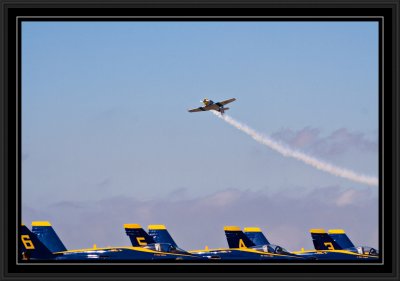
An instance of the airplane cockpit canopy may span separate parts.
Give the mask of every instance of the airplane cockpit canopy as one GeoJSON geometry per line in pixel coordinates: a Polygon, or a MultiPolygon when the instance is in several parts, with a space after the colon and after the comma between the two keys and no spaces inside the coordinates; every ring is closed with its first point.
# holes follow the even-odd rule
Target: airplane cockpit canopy
{"type": "Polygon", "coordinates": [[[359,254],[363,254],[377,256],[379,255],[379,251],[374,248],[366,246],[358,246],[360,247],[356,247],[357,251],[359,254]]]}
{"type": "Polygon", "coordinates": [[[378,256],[379,256],[379,251],[376,249],[371,247],[365,246],[359,246],[357,247],[345,249],[346,250],[356,253],[365,255],[378,256]]]}
{"type": "Polygon", "coordinates": [[[161,252],[173,253],[177,253],[186,254],[188,253],[182,249],[181,249],[178,247],[176,247],[168,243],[156,243],[154,244],[148,245],[143,248],[145,248],[161,252]]]}
{"type": "Polygon", "coordinates": [[[271,244],[267,244],[269,245],[265,245],[262,247],[262,251],[270,253],[274,253],[279,254],[288,253],[288,251],[284,248],[280,247],[282,246],[271,244]]]}

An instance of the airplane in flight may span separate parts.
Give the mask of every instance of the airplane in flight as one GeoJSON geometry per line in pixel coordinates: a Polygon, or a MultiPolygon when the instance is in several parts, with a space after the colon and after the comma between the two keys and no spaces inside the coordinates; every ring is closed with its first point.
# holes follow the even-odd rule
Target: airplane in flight
{"type": "Polygon", "coordinates": [[[361,260],[359,259],[368,260],[375,260],[375,261],[379,259],[379,251],[371,247],[361,246],[356,248],[354,245],[342,229],[337,229],[329,230],[329,233],[322,229],[310,229],[310,231],[314,246],[315,250],[304,250],[292,252],[299,255],[308,256],[313,256],[320,260],[361,260]]]}
{"type": "MultiPolygon", "coordinates": [[[[105,247],[99,248],[94,244],[92,248],[72,250],[67,250],[61,241],[49,222],[32,222],[32,228],[36,233],[31,232],[25,225],[21,225],[20,230],[19,252],[21,261],[34,260],[66,260],[70,261],[81,260],[123,260],[136,261],[140,260],[165,261],[173,261],[182,260],[199,261],[207,259],[200,256],[193,255],[180,249],[170,249],[162,246],[158,247],[127,246],[115,247],[105,247]]],[[[135,228],[141,228],[137,224],[135,228]]],[[[143,243],[142,239],[137,241],[143,243]]]]}
{"type": "Polygon", "coordinates": [[[219,112],[223,115],[226,110],[229,110],[229,108],[225,108],[224,105],[225,105],[232,102],[236,100],[237,99],[233,98],[219,102],[213,102],[212,100],[205,98],[201,101],[204,105],[205,106],[192,109],[188,110],[188,112],[196,112],[214,110],[219,112]]]}

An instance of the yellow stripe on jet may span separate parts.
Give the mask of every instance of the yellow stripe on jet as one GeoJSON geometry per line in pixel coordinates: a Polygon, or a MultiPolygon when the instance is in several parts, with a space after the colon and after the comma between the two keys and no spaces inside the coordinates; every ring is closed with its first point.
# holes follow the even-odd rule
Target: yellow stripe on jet
{"type": "MultiPolygon", "coordinates": [[[[200,250],[190,250],[189,252],[193,254],[197,254],[215,252],[230,252],[235,251],[242,252],[246,252],[259,254],[265,256],[275,256],[280,257],[284,256],[285,257],[290,255],[272,253],[268,252],[265,252],[253,249],[247,248],[228,248],[230,249],[222,248],[214,248],[216,249],[200,250]]],[[[297,257],[300,258],[301,260],[301,257],[297,257]]],[[[289,256],[292,257],[294,256],[289,256]]]]}
{"type": "MultiPolygon", "coordinates": [[[[293,256],[282,254],[273,253],[260,251],[255,249],[245,248],[241,248],[237,249],[237,250],[247,252],[256,253],[264,255],[275,256],[288,256],[293,257],[293,256]]],[[[229,249],[231,250],[235,250],[236,249],[229,249]]]]}
{"type": "Polygon", "coordinates": [[[363,254],[355,253],[350,251],[344,250],[307,250],[303,251],[295,251],[291,253],[295,254],[310,253],[317,253],[322,254],[327,252],[336,253],[341,253],[345,254],[358,256],[365,257],[376,258],[380,258],[377,256],[372,256],[367,254],[363,254]]]}
{"type": "Polygon", "coordinates": [[[240,227],[236,226],[224,226],[224,231],[239,231],[241,230],[240,227]]]}
{"type": "Polygon", "coordinates": [[[33,221],[32,224],[32,226],[51,226],[50,222],[48,221],[33,221]]]}
{"type": "Polygon", "coordinates": [[[260,228],[258,227],[245,227],[244,230],[244,232],[262,232],[260,228]]]}
{"type": "Polygon", "coordinates": [[[142,228],[140,224],[124,224],[124,228],[127,229],[138,229],[142,228]]]}
{"type": "Polygon", "coordinates": [[[317,233],[321,234],[328,233],[323,229],[310,229],[310,231],[309,229],[310,233],[317,233]]]}
{"type": "Polygon", "coordinates": [[[64,251],[60,252],[56,252],[55,254],[74,253],[86,252],[91,253],[95,253],[101,251],[112,251],[127,250],[131,250],[140,252],[144,252],[156,254],[166,254],[176,256],[192,256],[190,255],[180,253],[162,252],[144,248],[140,247],[135,247],[123,246],[121,247],[116,247],[106,248],[108,247],[102,248],[93,248],[81,249],[64,251]]]}
{"type": "Polygon", "coordinates": [[[332,229],[327,232],[330,234],[345,234],[345,231],[342,229],[332,229]]]}
{"type": "Polygon", "coordinates": [[[151,230],[166,230],[166,229],[165,225],[148,225],[148,229],[151,230]]]}

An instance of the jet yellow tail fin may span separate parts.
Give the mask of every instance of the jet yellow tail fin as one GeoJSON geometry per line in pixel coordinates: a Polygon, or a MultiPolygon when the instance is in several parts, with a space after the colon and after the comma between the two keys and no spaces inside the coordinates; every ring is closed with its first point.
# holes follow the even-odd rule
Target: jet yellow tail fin
{"type": "Polygon", "coordinates": [[[224,229],[227,240],[230,249],[231,248],[243,248],[252,247],[256,245],[242,232],[242,231],[239,226],[225,226],[224,229]]]}
{"type": "Polygon", "coordinates": [[[260,228],[258,227],[245,227],[244,230],[244,234],[257,246],[266,245],[270,244],[270,243],[264,235],[260,228]]]}
{"type": "Polygon", "coordinates": [[[343,248],[333,240],[324,229],[310,229],[310,231],[315,249],[318,250],[340,250],[343,248]]]}
{"type": "Polygon", "coordinates": [[[137,247],[146,246],[146,245],[155,243],[154,239],[146,233],[142,227],[138,224],[124,224],[124,226],[126,233],[129,237],[131,241],[132,246],[137,247]]]}
{"type": "Polygon", "coordinates": [[[153,239],[156,243],[168,243],[174,246],[174,247],[178,247],[177,245],[169,233],[165,225],[149,225],[148,228],[148,232],[149,234],[153,239]]]}
{"type": "Polygon", "coordinates": [[[32,231],[43,244],[52,252],[58,252],[65,251],[67,250],[50,223],[51,222],[45,221],[33,221],[32,224],[32,231]]]}

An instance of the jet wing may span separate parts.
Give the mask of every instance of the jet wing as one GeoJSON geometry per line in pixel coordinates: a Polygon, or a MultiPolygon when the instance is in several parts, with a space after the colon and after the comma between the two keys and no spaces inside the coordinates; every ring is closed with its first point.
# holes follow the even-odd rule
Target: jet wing
{"type": "Polygon", "coordinates": [[[232,102],[236,100],[237,99],[234,98],[226,100],[219,102],[215,103],[216,105],[221,106],[225,105],[232,102]]]}

